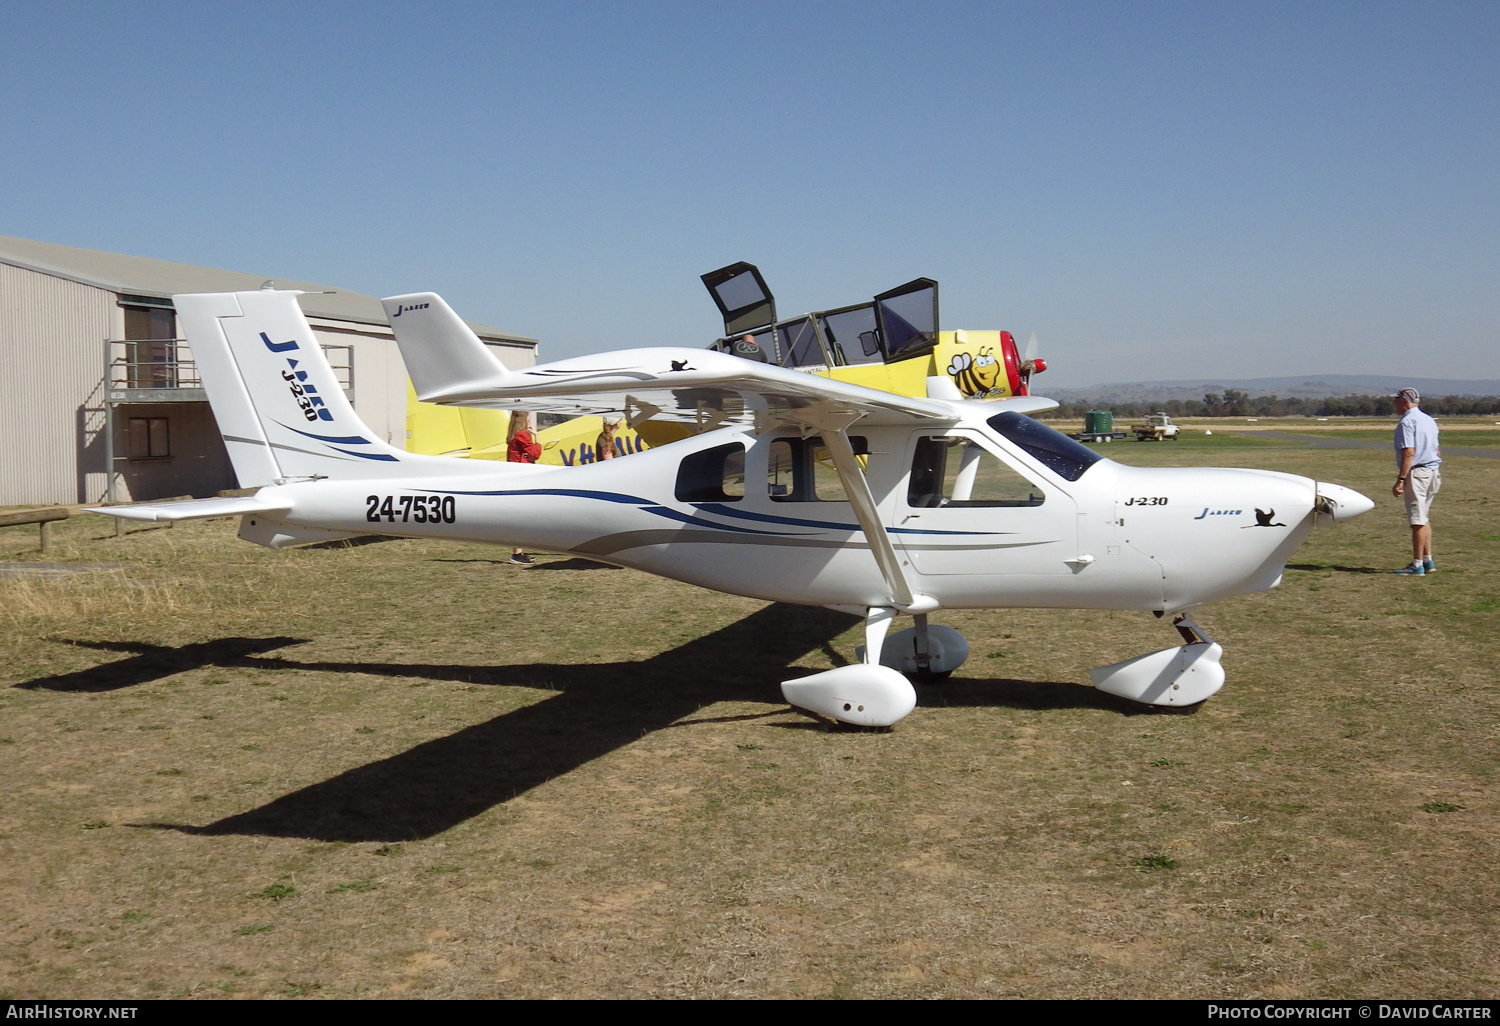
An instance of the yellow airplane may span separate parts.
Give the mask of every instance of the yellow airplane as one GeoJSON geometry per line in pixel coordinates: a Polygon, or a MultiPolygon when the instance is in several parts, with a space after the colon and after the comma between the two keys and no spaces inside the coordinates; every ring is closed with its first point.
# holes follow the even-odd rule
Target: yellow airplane
{"type": "MultiPolygon", "coordinates": [[[[740,261],[701,276],[723,317],[725,332],[709,349],[908,396],[928,396],[929,378],[947,377],[963,398],[990,399],[1028,395],[1030,375],[1046,370],[1046,362],[1036,356],[1036,340],[1033,334],[1023,356],[1009,330],[938,330],[938,282],[922,277],[874,297],[870,302],[805,314],[778,322],[774,298],[756,266],[740,261]]],[[[419,402],[408,384],[407,450],[416,453],[506,461],[508,412],[451,407],[419,402]]],[[[543,463],[572,466],[594,462],[604,419],[586,415],[538,431],[543,463]]],[[[690,425],[658,422],[627,412],[615,435],[617,454],[624,455],[691,435],[690,425]]],[[[703,426],[712,426],[710,410],[703,426]]]]}

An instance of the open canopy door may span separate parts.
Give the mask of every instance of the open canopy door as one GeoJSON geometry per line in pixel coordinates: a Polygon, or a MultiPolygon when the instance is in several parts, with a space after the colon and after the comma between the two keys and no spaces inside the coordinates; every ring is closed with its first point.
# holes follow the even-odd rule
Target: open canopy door
{"type": "Polygon", "coordinates": [[[700,276],[723,316],[726,337],[730,337],[772,324],[776,321],[774,298],[756,266],[746,262],[738,262],[700,276]]]}
{"type": "Polygon", "coordinates": [[[936,346],[938,331],[938,283],[931,279],[919,278],[875,297],[876,312],[887,361],[901,360],[929,351],[936,346]]]}

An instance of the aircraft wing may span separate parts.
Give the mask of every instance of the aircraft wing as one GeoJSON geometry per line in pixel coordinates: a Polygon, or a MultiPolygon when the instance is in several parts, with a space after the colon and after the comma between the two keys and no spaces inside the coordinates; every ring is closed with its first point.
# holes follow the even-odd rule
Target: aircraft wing
{"type": "Polygon", "coordinates": [[[526,410],[571,415],[621,412],[633,421],[653,419],[693,424],[705,428],[782,419],[790,411],[824,402],[859,410],[869,417],[951,422],[954,413],[946,403],[908,397],[705,350],[660,348],[629,350],[566,360],[507,373],[503,379],[453,384],[420,396],[421,400],[449,405],[526,410]]]}
{"type": "MultiPolygon", "coordinates": [[[[702,349],[657,348],[625,350],[570,359],[518,370],[506,369],[439,295],[421,292],[382,300],[419,400],[446,405],[542,412],[572,416],[623,413],[633,426],[649,418],[690,424],[701,430],[733,424],[763,424],[797,418],[789,415],[809,407],[853,411],[873,421],[951,422],[957,417],[948,401],[910,397],[702,349]]],[[[1053,408],[1051,399],[1013,400],[1006,408],[1025,413],[1053,408]]]]}

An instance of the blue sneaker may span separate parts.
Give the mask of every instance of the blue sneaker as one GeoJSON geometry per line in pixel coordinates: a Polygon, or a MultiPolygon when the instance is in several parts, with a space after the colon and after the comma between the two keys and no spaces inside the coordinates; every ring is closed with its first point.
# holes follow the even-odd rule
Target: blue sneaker
{"type": "Polygon", "coordinates": [[[1420,576],[1425,575],[1426,571],[1424,565],[1418,564],[1412,564],[1393,571],[1397,575],[1411,575],[1420,576]]]}
{"type": "Polygon", "coordinates": [[[1424,570],[1425,574],[1432,574],[1436,573],[1435,563],[1430,559],[1424,559],[1424,570]]]}

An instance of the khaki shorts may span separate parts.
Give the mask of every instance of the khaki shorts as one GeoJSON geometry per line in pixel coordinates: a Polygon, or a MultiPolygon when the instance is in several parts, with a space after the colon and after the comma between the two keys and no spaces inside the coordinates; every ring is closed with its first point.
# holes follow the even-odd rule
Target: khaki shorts
{"type": "Polygon", "coordinates": [[[1441,488],[1440,467],[1433,467],[1415,467],[1411,470],[1403,493],[1410,526],[1427,525],[1431,502],[1441,488]]]}

